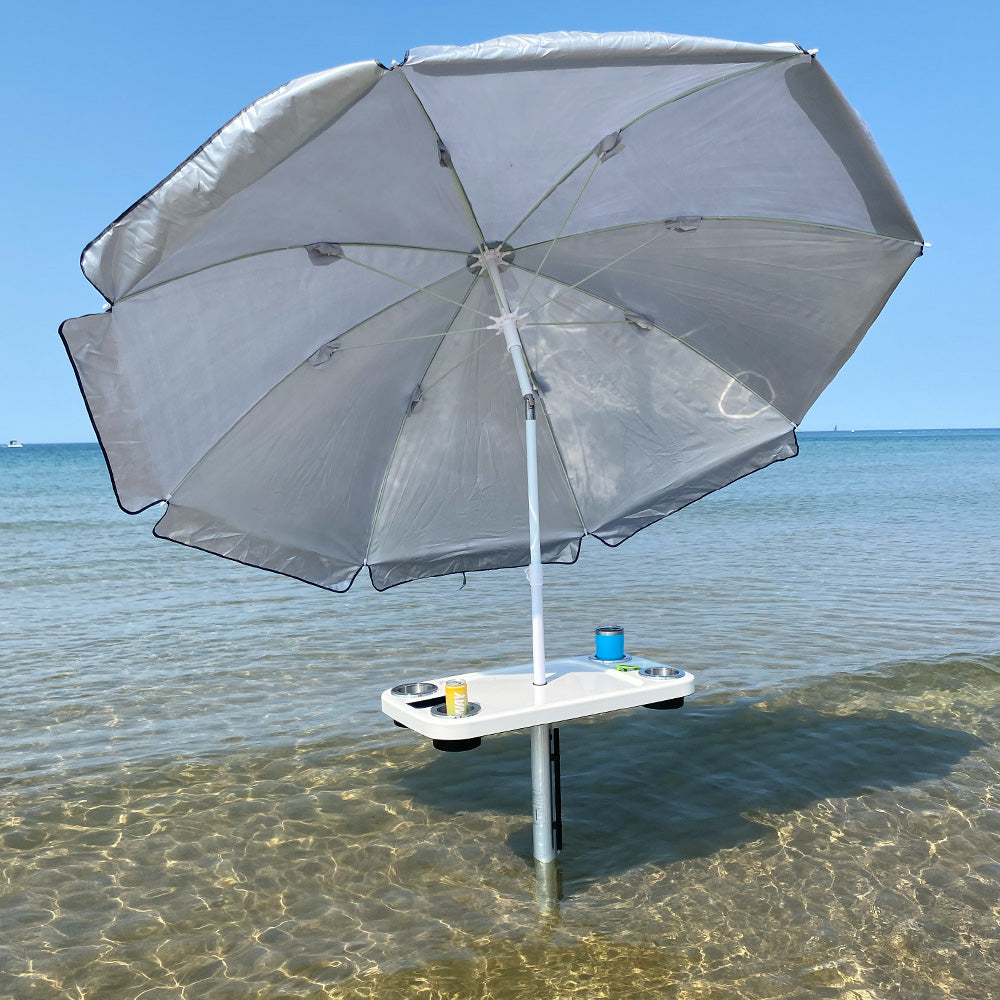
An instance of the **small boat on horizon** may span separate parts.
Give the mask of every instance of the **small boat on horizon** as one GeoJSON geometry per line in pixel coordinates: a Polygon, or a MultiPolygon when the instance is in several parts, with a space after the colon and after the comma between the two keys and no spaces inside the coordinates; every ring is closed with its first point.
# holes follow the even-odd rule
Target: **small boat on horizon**
{"type": "Polygon", "coordinates": [[[7,447],[10,448],[20,448],[24,446],[20,441],[14,440],[9,440],[7,447]]]}

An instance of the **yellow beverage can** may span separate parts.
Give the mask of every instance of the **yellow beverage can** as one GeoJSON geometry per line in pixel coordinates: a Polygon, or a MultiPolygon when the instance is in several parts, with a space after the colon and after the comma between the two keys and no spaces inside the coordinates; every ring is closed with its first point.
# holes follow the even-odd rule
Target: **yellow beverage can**
{"type": "Polygon", "coordinates": [[[469,705],[467,683],[464,679],[449,679],[445,683],[446,715],[451,716],[462,716],[467,714],[469,705]]]}

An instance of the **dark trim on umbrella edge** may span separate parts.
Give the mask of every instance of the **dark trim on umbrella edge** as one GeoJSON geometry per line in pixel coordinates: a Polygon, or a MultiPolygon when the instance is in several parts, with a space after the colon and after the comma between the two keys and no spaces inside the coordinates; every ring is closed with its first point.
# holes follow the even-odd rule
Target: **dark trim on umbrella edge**
{"type": "MultiPolygon", "coordinates": [[[[74,357],[63,332],[63,327],[74,318],[68,318],[59,325],[59,336],[67,353],[83,401],[108,471],[116,502],[120,509],[126,514],[137,515],[155,506],[164,500],[154,500],[144,506],[134,510],[127,507],[122,503],[109,456],[104,444],[82,382],[81,376],[74,357]]],[[[74,319],[82,319],[87,317],[83,316],[74,319]]]]}
{"type": "Polygon", "coordinates": [[[595,534],[587,534],[609,548],[616,548],[642,531],[658,523],[665,518],[677,513],[700,500],[717,492],[772,465],[797,457],[800,451],[794,425],[791,430],[794,451],[789,455],[772,460],[766,464],[750,470],[721,486],[702,494],[674,510],[655,519],[619,541],[615,542],[606,541],[595,534]]]}
{"type": "MultiPolygon", "coordinates": [[[[275,575],[305,583],[330,593],[345,594],[351,589],[359,574],[367,567],[371,587],[378,593],[384,593],[397,587],[423,580],[477,573],[493,572],[527,567],[527,562],[501,567],[479,570],[450,571],[417,577],[380,587],[375,584],[371,566],[360,566],[345,587],[339,589],[325,586],[297,576],[201,548],[188,542],[183,542],[157,532],[158,523],[153,529],[153,536],[229,560],[245,566],[264,570],[275,575]]],[[[542,560],[546,565],[574,565],[579,561],[582,551],[582,542],[585,537],[592,537],[607,547],[614,548],[655,524],[704,498],[776,463],[796,457],[799,453],[798,439],[793,426],[791,433],[794,450],[792,454],[774,460],[747,472],[733,480],[690,501],[669,514],[665,514],[648,523],[617,542],[609,542],[590,532],[585,532],[575,540],[575,553],[572,559],[542,560]]]]}
{"type": "MultiPolygon", "coordinates": [[[[797,456],[799,452],[798,440],[793,426],[792,433],[794,453],[747,472],[733,480],[690,501],[669,514],[665,514],[648,523],[617,542],[609,542],[590,532],[585,532],[577,538],[575,556],[570,560],[542,560],[547,565],[575,565],[581,555],[583,538],[592,537],[609,548],[615,548],[636,535],[667,517],[716,492],[771,465],[797,456]]],[[[79,371],[63,332],[63,326],[72,320],[68,319],[59,325],[59,335],[67,354],[91,423],[105,462],[117,504],[125,514],[136,515],[168,501],[162,499],[153,501],[143,507],[132,510],[124,506],[120,498],[111,463],[83,388],[79,371]]],[[[247,566],[313,586],[330,593],[343,594],[348,592],[365,566],[360,566],[343,589],[328,587],[307,579],[205,549],[191,543],[183,542],[157,531],[160,521],[151,529],[154,537],[247,566]]],[[[367,567],[372,588],[380,594],[397,587],[423,579],[434,579],[444,577],[527,567],[528,563],[524,562],[512,566],[481,570],[452,571],[406,580],[381,588],[375,585],[371,566],[367,567]]]]}
{"type": "Polygon", "coordinates": [[[152,529],[153,536],[209,555],[225,559],[238,564],[310,585],[330,593],[341,594],[347,593],[365,566],[358,567],[344,589],[338,589],[322,585],[310,580],[231,556],[209,550],[188,542],[184,542],[165,534],[162,534],[156,530],[163,519],[162,517],[152,529]]]}
{"type": "MultiPolygon", "coordinates": [[[[172,170],[110,223],[84,247],[80,254],[79,265],[84,277],[110,305],[114,301],[108,298],[87,275],[84,269],[84,259],[89,250],[102,239],[131,213],[170,181],[224,132],[237,119],[259,103],[271,97],[303,77],[288,80],[264,94],[259,96],[241,109],[223,124],[172,170]]],[[[376,59],[372,61],[381,66],[376,59]]]]}
{"type": "MultiPolygon", "coordinates": [[[[527,568],[530,564],[526,561],[506,566],[495,567],[479,570],[464,570],[443,572],[404,580],[379,588],[374,581],[371,566],[368,566],[370,581],[374,590],[379,593],[384,593],[397,587],[423,580],[443,578],[449,576],[467,575],[471,573],[484,573],[527,568]]],[[[582,547],[582,539],[587,536],[587,532],[575,537],[570,544],[575,546],[575,554],[572,559],[566,560],[561,559],[543,560],[545,565],[573,565],[579,560],[582,547]]]]}

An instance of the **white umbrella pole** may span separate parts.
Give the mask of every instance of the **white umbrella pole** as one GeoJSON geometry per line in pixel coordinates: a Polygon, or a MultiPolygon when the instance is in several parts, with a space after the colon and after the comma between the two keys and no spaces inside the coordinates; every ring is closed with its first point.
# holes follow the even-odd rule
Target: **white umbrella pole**
{"type": "MultiPolygon", "coordinates": [[[[543,603],[543,572],[541,558],[535,399],[517,326],[518,315],[511,310],[500,280],[499,255],[495,250],[486,249],[481,256],[493,284],[501,315],[495,319],[499,330],[503,333],[514,365],[520,389],[525,402],[525,431],[528,495],[529,537],[529,561],[528,578],[531,591],[532,621],[533,683],[538,687],[546,685],[543,603]]],[[[550,746],[550,725],[540,725],[531,728],[531,760],[533,816],[533,853],[536,861],[545,864],[554,861],[552,765],[550,746]]]]}

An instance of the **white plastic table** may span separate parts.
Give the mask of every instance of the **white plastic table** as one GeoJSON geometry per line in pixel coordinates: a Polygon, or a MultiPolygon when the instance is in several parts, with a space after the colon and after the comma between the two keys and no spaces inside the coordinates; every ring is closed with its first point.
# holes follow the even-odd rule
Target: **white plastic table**
{"type": "Polygon", "coordinates": [[[532,663],[478,672],[456,671],[448,676],[464,677],[468,686],[469,713],[463,716],[446,716],[444,702],[446,677],[409,681],[383,691],[381,698],[382,711],[399,724],[433,740],[462,741],[645,705],[675,707],[694,690],[694,677],[686,671],[637,656],[621,661],[599,661],[589,656],[546,660],[546,685],[534,686],[532,663]]]}

